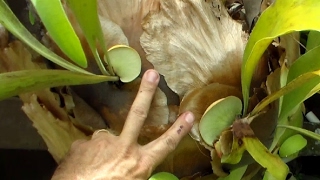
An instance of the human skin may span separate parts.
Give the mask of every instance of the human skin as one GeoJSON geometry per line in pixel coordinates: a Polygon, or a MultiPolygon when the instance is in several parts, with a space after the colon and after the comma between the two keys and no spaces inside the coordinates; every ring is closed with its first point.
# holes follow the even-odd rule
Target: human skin
{"type": "Polygon", "coordinates": [[[134,102],[127,116],[126,122],[120,135],[116,136],[105,130],[99,130],[95,132],[90,140],[78,140],[73,143],[67,156],[58,167],[53,175],[52,180],[63,180],[67,179],[72,180],[100,180],[147,179],[155,168],[165,159],[168,154],[174,150],[180,141],[190,130],[193,124],[194,116],[191,112],[186,112],[180,115],[174,124],[162,135],[157,139],[143,146],[137,143],[137,139],[148,113],[152,99],[160,79],[159,74],[154,70],[147,70],[143,76],[139,90],[134,102]]]}

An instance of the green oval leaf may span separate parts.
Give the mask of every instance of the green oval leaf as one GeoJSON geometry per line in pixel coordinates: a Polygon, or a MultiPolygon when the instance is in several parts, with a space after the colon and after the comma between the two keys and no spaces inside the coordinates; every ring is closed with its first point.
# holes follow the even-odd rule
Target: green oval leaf
{"type": "Polygon", "coordinates": [[[65,13],[60,0],[31,0],[31,1],[35,8],[42,22],[48,31],[50,36],[64,53],[73,61],[81,67],[86,68],[87,66],[87,61],[81,45],[80,41],[72,27],[65,13]]]}
{"type": "Polygon", "coordinates": [[[229,96],[227,97],[219,100],[213,103],[209,106],[204,114],[201,119],[199,124],[199,128],[200,134],[204,141],[204,142],[210,146],[213,146],[213,142],[216,140],[223,130],[230,126],[236,118],[237,116],[241,114],[242,107],[242,103],[240,99],[234,96],[229,96]]]}
{"type": "Polygon", "coordinates": [[[16,37],[25,43],[38,53],[60,66],[71,71],[87,74],[92,74],[80,68],[60,57],[47,48],[43,45],[25,28],[15,16],[13,13],[4,1],[0,0],[0,23],[7,29],[16,37]]]}
{"type": "Polygon", "coordinates": [[[153,175],[148,179],[150,180],[179,180],[176,176],[170,173],[166,172],[160,172],[158,173],[157,173],[153,175]]]}
{"type": "Polygon", "coordinates": [[[17,71],[5,73],[0,73],[0,100],[23,93],[31,91],[39,90],[45,88],[61,86],[68,85],[72,85],[91,84],[98,83],[106,81],[117,81],[118,77],[111,76],[92,75],[88,75],[80,73],[73,72],[65,70],[54,70],[36,69],[34,70],[29,70],[17,71]]]}
{"type": "Polygon", "coordinates": [[[253,30],[251,34],[244,53],[243,60],[241,76],[243,96],[244,100],[244,111],[245,113],[248,105],[249,91],[251,81],[253,73],[262,55],[268,46],[274,38],[293,31],[311,30],[315,30],[320,31],[320,21],[317,20],[320,15],[320,1],[316,0],[282,0],[280,1],[276,1],[268,8],[262,13],[253,30]]]}
{"type": "Polygon", "coordinates": [[[292,155],[298,152],[302,149],[307,145],[307,140],[300,135],[301,134],[297,134],[290,137],[286,140],[284,142],[281,146],[279,150],[279,153],[280,157],[287,157],[292,155]]]}
{"type": "Polygon", "coordinates": [[[117,45],[112,47],[108,50],[108,54],[110,59],[110,64],[112,67],[116,75],[119,76],[121,81],[124,82],[130,82],[134,80],[140,74],[141,68],[141,60],[139,55],[137,51],[130,47],[125,45],[117,45]]]}

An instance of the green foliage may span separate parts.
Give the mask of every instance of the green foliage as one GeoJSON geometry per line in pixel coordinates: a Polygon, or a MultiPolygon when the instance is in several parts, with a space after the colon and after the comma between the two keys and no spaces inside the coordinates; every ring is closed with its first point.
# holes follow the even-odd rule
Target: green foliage
{"type": "Polygon", "coordinates": [[[62,67],[71,71],[87,74],[92,74],[76,66],[57,55],[43,45],[26,29],[16,17],[7,5],[3,0],[0,0],[0,23],[9,30],[12,34],[32,48],[34,50],[43,56],[62,67]]]}
{"type": "Polygon", "coordinates": [[[65,13],[60,0],[31,0],[31,1],[35,8],[42,22],[48,31],[50,36],[64,53],[72,60],[81,67],[86,68],[87,66],[87,61],[81,45],[80,41],[72,27],[65,13]]]}
{"type": "Polygon", "coordinates": [[[305,147],[307,144],[307,140],[300,135],[301,134],[297,134],[290,137],[286,140],[282,144],[279,150],[279,153],[280,157],[287,157],[295,154],[305,147]]]}
{"type": "Polygon", "coordinates": [[[284,125],[278,125],[278,128],[285,128],[297,131],[298,133],[299,131],[299,133],[314,139],[317,140],[319,140],[320,142],[320,135],[311,131],[301,128],[292,126],[284,125]]]}
{"type": "Polygon", "coordinates": [[[107,56],[107,62],[110,66],[106,49],[106,46],[104,41],[103,34],[98,16],[97,9],[97,1],[95,0],[91,1],[83,0],[67,0],[67,4],[71,9],[75,16],[81,28],[88,43],[97,63],[100,69],[103,74],[107,74],[111,73],[111,75],[114,75],[113,70],[109,65],[109,72],[107,72],[102,62],[98,53],[97,46],[97,41],[102,48],[106,58],[107,56]]]}
{"type": "Polygon", "coordinates": [[[223,130],[230,126],[233,122],[235,118],[241,114],[242,107],[242,103],[240,99],[234,96],[229,96],[227,97],[219,100],[210,105],[202,117],[199,124],[199,129],[202,139],[203,137],[204,142],[211,146],[213,146],[213,142],[217,139],[223,130]]]}
{"type": "Polygon", "coordinates": [[[243,60],[241,76],[243,96],[244,100],[244,114],[246,113],[248,104],[249,92],[252,76],[256,66],[259,62],[260,58],[268,46],[274,38],[293,31],[312,30],[320,31],[320,21],[317,20],[320,15],[319,7],[320,9],[320,1],[316,0],[280,0],[282,1],[277,1],[268,8],[262,13],[251,34],[244,53],[243,60]]]}
{"type": "MultiPolygon", "coordinates": [[[[317,76],[303,83],[303,86],[296,87],[296,88],[284,96],[283,100],[283,104],[279,118],[281,119],[287,117],[294,108],[312,95],[317,92],[318,87],[317,87],[320,82],[320,77],[318,76],[317,76]]],[[[320,47],[316,47],[303,55],[293,63],[289,70],[288,78],[287,79],[287,83],[291,82],[295,79],[302,75],[313,71],[320,70],[320,61],[316,60],[320,55],[320,47]]]]}
{"type": "Polygon", "coordinates": [[[148,179],[150,180],[179,180],[177,177],[170,173],[166,172],[160,172],[158,173],[157,173],[153,175],[148,179]]]}
{"type": "Polygon", "coordinates": [[[220,180],[241,180],[244,174],[247,169],[247,166],[244,166],[237,168],[233,170],[231,170],[230,174],[228,176],[224,177],[221,177],[217,179],[220,180]]]}
{"type": "Polygon", "coordinates": [[[308,35],[308,37],[306,45],[306,50],[308,51],[320,45],[320,32],[318,31],[310,31],[308,35]]]}
{"type": "Polygon", "coordinates": [[[115,46],[114,46],[108,50],[108,54],[110,58],[110,63],[116,75],[119,76],[121,81],[124,82],[130,82],[136,78],[140,73],[141,69],[141,60],[139,55],[138,52],[128,46],[124,45],[117,45],[115,46]]]}
{"type": "Polygon", "coordinates": [[[66,85],[70,85],[91,84],[98,83],[106,81],[114,81],[118,80],[118,77],[93,75],[87,75],[82,73],[78,73],[65,70],[48,70],[42,69],[44,70],[35,69],[37,70],[27,70],[17,71],[6,73],[0,74],[0,101],[4,99],[21,93],[43,89],[44,88],[61,86],[66,85]]]}
{"type": "MultiPolygon", "coordinates": [[[[4,73],[0,76],[3,83],[7,83],[11,85],[0,86],[0,100],[5,98],[25,92],[50,87],[66,85],[73,85],[99,83],[105,81],[118,81],[119,77],[124,82],[129,82],[135,79],[139,74],[141,70],[141,60],[139,54],[132,48],[125,46],[118,46],[111,48],[110,53],[112,53],[112,59],[109,58],[104,39],[97,12],[97,1],[73,0],[67,0],[79,23],[100,68],[104,76],[95,75],[80,68],[60,57],[44,46],[21,24],[4,1],[0,0],[0,23],[4,25],[10,32],[37,52],[58,65],[73,72],[50,70],[23,71],[4,73]],[[105,69],[104,65],[99,56],[96,41],[103,49],[105,58],[109,69],[109,74],[105,69]],[[113,61],[114,67],[108,63],[113,61]],[[112,71],[117,70],[117,75],[112,71]],[[107,75],[112,74],[112,76],[107,75]]],[[[60,0],[55,0],[51,1],[45,0],[31,0],[37,12],[50,35],[60,48],[69,58],[82,67],[87,67],[87,61],[79,39],[73,29],[65,13],[60,0]]]]}
{"type": "Polygon", "coordinates": [[[247,138],[243,138],[243,141],[245,146],[247,150],[250,154],[255,160],[257,162],[263,167],[267,169],[267,170],[271,175],[277,179],[282,180],[286,179],[287,173],[288,175],[289,170],[285,163],[279,158],[279,156],[271,154],[265,146],[256,138],[246,137],[247,138]]]}

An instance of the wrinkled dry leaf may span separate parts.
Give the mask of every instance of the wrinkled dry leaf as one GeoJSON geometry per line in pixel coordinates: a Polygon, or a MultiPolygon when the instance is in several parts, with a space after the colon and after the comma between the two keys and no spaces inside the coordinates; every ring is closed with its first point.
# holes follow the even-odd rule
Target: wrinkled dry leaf
{"type": "MultiPolygon", "coordinates": [[[[10,43],[8,48],[5,48],[0,51],[0,67],[4,67],[4,70],[0,72],[16,71],[26,69],[39,69],[41,65],[41,64],[33,62],[33,57],[20,41],[12,41],[14,42],[10,43]]],[[[33,93],[36,93],[38,97],[50,112],[54,114],[54,116],[62,120],[68,120],[68,116],[65,111],[61,108],[60,107],[60,103],[57,101],[55,96],[51,93],[49,89],[45,89],[45,90],[34,92],[27,93],[23,94],[20,95],[21,100],[28,103],[30,98],[33,93]]]]}
{"type": "Polygon", "coordinates": [[[186,94],[184,98],[182,100],[180,106],[179,113],[182,113],[186,111],[192,111],[194,114],[195,118],[195,122],[190,133],[190,134],[195,140],[200,141],[199,123],[202,116],[208,107],[214,102],[222,98],[233,95],[234,96],[241,98],[242,96],[241,91],[237,88],[230,86],[222,84],[217,83],[213,83],[209,85],[202,88],[198,88],[194,89],[186,94]]]}
{"type": "Polygon", "coordinates": [[[78,139],[85,139],[88,137],[84,133],[80,131],[76,128],[73,125],[70,121],[63,121],[53,116],[50,111],[49,111],[43,106],[38,102],[36,94],[30,97],[30,103],[25,103],[22,109],[27,115],[33,123],[33,125],[38,131],[38,132],[42,137],[46,143],[48,150],[51,154],[55,160],[58,164],[63,158],[66,154],[71,146],[72,142],[78,139]]]}
{"type": "MultiPolygon", "coordinates": [[[[49,149],[49,151],[57,162],[59,163],[69,149],[71,144],[74,140],[86,138],[83,132],[79,131],[72,123],[70,117],[64,108],[60,107],[62,101],[58,95],[50,91],[50,89],[46,89],[39,91],[26,93],[18,95],[25,104],[22,109],[34,123],[34,126],[45,141],[49,149]]],[[[8,48],[1,49],[0,54],[0,67],[4,67],[0,72],[15,71],[26,69],[40,69],[43,65],[44,61],[38,62],[34,61],[34,58],[39,58],[37,54],[32,54],[26,49],[22,43],[18,41],[11,42],[8,48]]]]}
{"type": "Polygon", "coordinates": [[[150,13],[145,19],[143,23],[144,32],[141,38],[141,44],[147,54],[147,59],[156,67],[154,68],[164,75],[169,87],[181,97],[190,89],[201,87],[211,83],[216,82],[240,87],[240,69],[242,57],[245,45],[245,34],[242,30],[242,26],[230,18],[224,7],[216,0],[203,1],[191,0],[183,1],[173,0],[171,1],[161,1],[161,8],[159,12],[150,13]]]}

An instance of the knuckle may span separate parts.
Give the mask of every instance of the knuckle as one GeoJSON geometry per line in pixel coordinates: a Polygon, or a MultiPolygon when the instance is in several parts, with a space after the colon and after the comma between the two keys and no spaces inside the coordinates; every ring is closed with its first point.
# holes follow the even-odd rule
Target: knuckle
{"type": "Polygon", "coordinates": [[[170,151],[176,150],[174,149],[176,148],[178,143],[177,142],[173,136],[168,135],[168,136],[165,137],[165,141],[164,141],[166,146],[167,146],[170,151]]]}
{"type": "Polygon", "coordinates": [[[143,119],[147,118],[147,113],[143,108],[137,107],[132,107],[132,113],[136,116],[140,118],[144,118],[143,119]]]}
{"type": "Polygon", "coordinates": [[[72,151],[77,150],[77,149],[82,147],[85,142],[88,142],[85,140],[82,139],[74,141],[71,145],[70,151],[72,151]]]}

